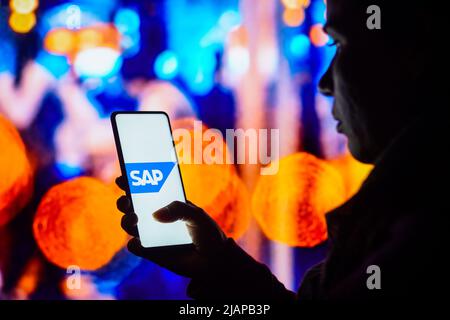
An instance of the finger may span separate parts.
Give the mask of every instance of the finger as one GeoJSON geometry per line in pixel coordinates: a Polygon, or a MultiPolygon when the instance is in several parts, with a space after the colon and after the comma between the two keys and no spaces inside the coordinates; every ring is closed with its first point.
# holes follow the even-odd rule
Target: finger
{"type": "Polygon", "coordinates": [[[132,213],[125,215],[122,218],[121,223],[121,227],[130,235],[136,237],[138,236],[138,231],[137,226],[138,218],[136,214],[132,213]]]}
{"type": "Polygon", "coordinates": [[[121,196],[117,201],[116,203],[118,210],[126,214],[129,214],[131,211],[132,213],[131,203],[130,199],[126,196],[121,196]]]}
{"type": "Polygon", "coordinates": [[[195,226],[203,225],[207,222],[209,218],[205,212],[200,208],[194,205],[178,201],[174,201],[169,205],[158,210],[153,214],[153,217],[160,222],[167,223],[174,222],[180,220],[185,221],[188,225],[195,226]]]}
{"type": "Polygon", "coordinates": [[[143,248],[140,242],[140,239],[136,237],[135,237],[128,241],[127,247],[130,252],[138,256],[143,257],[143,248]]]}
{"type": "Polygon", "coordinates": [[[126,185],[127,187],[126,180],[123,176],[120,176],[116,178],[115,182],[117,186],[121,189],[125,191],[127,190],[126,185]]]}
{"type": "Polygon", "coordinates": [[[161,208],[154,212],[153,215],[153,216],[158,222],[167,223],[173,222],[177,220],[170,216],[167,205],[166,207],[161,208]]]}

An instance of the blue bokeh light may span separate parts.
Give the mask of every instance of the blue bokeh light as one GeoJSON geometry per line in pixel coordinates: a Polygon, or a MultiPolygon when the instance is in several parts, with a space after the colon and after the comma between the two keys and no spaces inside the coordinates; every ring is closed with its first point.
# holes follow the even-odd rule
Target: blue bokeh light
{"type": "Polygon", "coordinates": [[[326,20],[325,15],[326,10],[326,6],[323,0],[319,0],[314,2],[311,7],[311,13],[312,19],[314,24],[319,23],[324,24],[326,20]]]}
{"type": "Polygon", "coordinates": [[[0,43],[0,73],[5,72],[12,73],[10,74],[15,74],[16,68],[16,49],[9,39],[6,39],[6,41],[2,39],[0,43]]]}
{"type": "Polygon", "coordinates": [[[167,50],[159,54],[155,61],[154,68],[155,73],[159,79],[168,80],[175,78],[178,72],[178,59],[176,55],[172,52],[167,50]]]}
{"type": "Polygon", "coordinates": [[[305,35],[304,34],[300,34],[295,36],[291,39],[291,40],[289,48],[292,55],[297,58],[306,56],[309,52],[310,46],[310,42],[309,38],[305,35]]]}
{"type": "Polygon", "coordinates": [[[123,8],[118,10],[114,18],[114,23],[119,31],[123,34],[132,34],[138,32],[140,27],[140,19],[139,14],[135,11],[131,9],[127,8],[123,8]]]}
{"type": "Polygon", "coordinates": [[[211,91],[211,90],[214,86],[214,81],[212,77],[207,73],[200,69],[196,74],[194,80],[189,83],[189,87],[193,94],[198,95],[205,95],[211,91]]]}
{"type": "Polygon", "coordinates": [[[234,10],[226,10],[220,17],[218,23],[221,28],[227,32],[239,25],[241,22],[241,18],[240,13],[234,10]]]}
{"type": "Polygon", "coordinates": [[[76,165],[71,164],[67,163],[59,162],[55,164],[55,168],[56,168],[58,174],[63,180],[73,178],[79,176],[83,173],[83,169],[80,167],[76,165]]]}
{"type": "Polygon", "coordinates": [[[43,67],[56,78],[60,78],[68,72],[70,68],[69,62],[65,56],[56,55],[44,50],[41,50],[36,58],[36,62],[43,67]]]}

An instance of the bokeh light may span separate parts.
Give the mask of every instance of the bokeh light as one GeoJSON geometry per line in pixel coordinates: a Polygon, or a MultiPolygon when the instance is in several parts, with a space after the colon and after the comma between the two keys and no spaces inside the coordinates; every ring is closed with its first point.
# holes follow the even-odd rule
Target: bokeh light
{"type": "Polygon", "coordinates": [[[24,300],[29,298],[34,293],[38,286],[42,276],[43,268],[42,260],[39,259],[37,255],[29,260],[25,266],[23,273],[18,281],[17,285],[14,289],[14,295],[15,299],[24,300]]]}
{"type": "Polygon", "coordinates": [[[78,50],[81,51],[92,48],[101,47],[105,47],[117,50],[119,50],[120,46],[120,39],[121,35],[117,29],[113,24],[100,24],[89,27],[83,28],[77,31],[78,41],[78,50]]]}
{"type": "Polygon", "coordinates": [[[101,45],[104,37],[102,33],[97,31],[96,29],[90,28],[85,28],[77,32],[78,41],[80,49],[81,50],[91,48],[93,48],[101,45]]]}
{"type": "Polygon", "coordinates": [[[125,34],[129,34],[134,33],[139,31],[140,23],[140,19],[139,14],[135,11],[131,9],[127,8],[121,8],[123,9],[119,9],[114,18],[114,23],[119,31],[120,32],[125,34]]]}
{"type": "Polygon", "coordinates": [[[36,63],[45,68],[48,73],[55,77],[61,77],[69,71],[70,66],[68,57],[62,55],[54,54],[45,50],[41,50],[36,58],[36,63]]]}
{"type": "Polygon", "coordinates": [[[267,238],[292,246],[307,247],[313,247],[327,239],[327,233],[325,219],[325,213],[343,203],[346,195],[343,181],[338,171],[324,161],[319,159],[312,155],[303,152],[284,157],[278,162],[279,170],[275,175],[269,175],[261,176],[255,188],[252,199],[253,213],[267,238]]]}
{"type": "Polygon", "coordinates": [[[107,77],[111,76],[118,72],[122,64],[122,59],[120,53],[116,50],[110,48],[102,47],[98,47],[96,48],[91,48],[80,52],[76,55],[74,63],[74,69],[77,74],[81,77],[92,77],[96,78],[107,77]]]}
{"type": "Polygon", "coordinates": [[[39,205],[33,224],[33,232],[38,245],[48,260],[62,268],[66,268],[71,265],[76,265],[85,270],[95,270],[107,264],[116,253],[124,246],[127,236],[120,226],[121,213],[116,209],[116,194],[112,188],[96,179],[88,177],[81,177],[64,182],[53,187],[45,194],[39,205]]]}
{"type": "Polygon", "coordinates": [[[346,198],[348,199],[352,197],[359,189],[364,181],[373,169],[373,165],[365,164],[358,161],[348,152],[343,155],[337,158],[328,161],[328,163],[338,170],[341,174],[343,178],[346,190],[346,198]]]}
{"type": "Polygon", "coordinates": [[[326,19],[326,6],[324,1],[315,1],[311,9],[312,13],[311,14],[313,22],[314,23],[319,23],[324,24],[326,19]]]}
{"type": "Polygon", "coordinates": [[[226,64],[228,69],[232,74],[237,75],[242,75],[247,71],[250,66],[250,57],[248,49],[240,46],[237,46],[230,49],[227,55],[226,64]]]}
{"type": "Polygon", "coordinates": [[[290,50],[292,55],[296,57],[302,57],[307,55],[309,51],[310,47],[310,42],[309,38],[305,35],[304,34],[300,34],[295,36],[291,39],[290,46],[290,50]]]}
{"type": "Polygon", "coordinates": [[[283,20],[286,25],[292,27],[296,27],[301,25],[304,21],[305,17],[305,13],[304,9],[300,8],[296,9],[286,9],[283,14],[283,20]]]}
{"type": "Polygon", "coordinates": [[[10,17],[9,22],[10,27],[16,32],[19,33],[26,33],[28,32],[35,26],[36,22],[36,17],[34,13],[33,12],[25,14],[21,14],[16,12],[13,12],[10,17]]]}
{"type": "Polygon", "coordinates": [[[13,124],[0,114],[0,181],[0,226],[4,225],[14,218],[16,214],[20,212],[31,198],[33,190],[33,175],[31,166],[24,145],[20,136],[13,124]]]}
{"type": "Polygon", "coordinates": [[[329,39],[329,36],[324,32],[322,24],[318,23],[318,24],[313,25],[310,30],[310,37],[311,41],[316,47],[320,47],[324,46],[328,43],[329,39]]]}
{"type": "Polygon", "coordinates": [[[281,0],[281,1],[284,6],[285,7],[291,9],[305,8],[309,6],[310,4],[310,0],[281,0]]]}
{"type": "Polygon", "coordinates": [[[56,28],[58,29],[51,30],[46,36],[44,40],[44,46],[46,50],[52,53],[60,55],[72,55],[72,54],[76,48],[77,42],[75,33],[70,30],[63,28],[56,28]]]}
{"type": "Polygon", "coordinates": [[[178,129],[186,129],[189,134],[188,136],[180,136],[180,138],[175,140],[178,158],[186,160],[180,162],[180,168],[187,199],[205,210],[218,224],[229,237],[238,238],[248,229],[251,215],[250,200],[249,194],[245,186],[238,176],[233,165],[227,163],[229,153],[225,141],[221,140],[218,136],[214,136],[214,141],[222,146],[222,152],[206,152],[209,142],[202,141],[202,148],[195,148],[195,135],[203,135],[208,128],[204,125],[200,127],[195,127],[194,122],[195,118],[183,118],[173,122],[172,126],[173,130],[178,129]],[[195,159],[200,159],[202,163],[198,164],[193,163],[195,159]],[[186,150],[185,146],[190,145],[190,150],[186,150]],[[184,152],[189,152],[189,154],[184,154],[184,152]],[[198,130],[196,134],[194,130],[198,130]]]}
{"type": "Polygon", "coordinates": [[[221,28],[226,31],[230,31],[233,28],[237,26],[241,23],[241,18],[239,12],[232,10],[228,10],[223,13],[219,19],[218,23],[221,28]]]}
{"type": "Polygon", "coordinates": [[[20,14],[27,14],[32,12],[36,9],[38,5],[38,1],[36,0],[11,0],[10,2],[10,6],[11,10],[20,14]]]}
{"type": "Polygon", "coordinates": [[[172,79],[177,75],[178,71],[178,60],[176,55],[172,52],[167,50],[159,54],[155,61],[154,68],[155,73],[160,79],[164,80],[168,80],[172,79]]]}

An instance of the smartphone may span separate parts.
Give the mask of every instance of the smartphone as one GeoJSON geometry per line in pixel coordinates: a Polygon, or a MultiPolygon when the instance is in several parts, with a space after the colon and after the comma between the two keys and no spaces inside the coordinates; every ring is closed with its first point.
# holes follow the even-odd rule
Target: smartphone
{"type": "Polygon", "coordinates": [[[137,229],[142,246],[146,248],[190,245],[192,241],[187,229],[185,222],[179,221],[172,223],[161,223],[155,220],[152,215],[155,211],[169,204],[173,201],[180,201],[185,202],[186,198],[174,143],[172,136],[169,118],[165,112],[114,112],[111,116],[111,121],[122,174],[127,179],[127,194],[131,200],[133,209],[138,217],[137,229]]]}

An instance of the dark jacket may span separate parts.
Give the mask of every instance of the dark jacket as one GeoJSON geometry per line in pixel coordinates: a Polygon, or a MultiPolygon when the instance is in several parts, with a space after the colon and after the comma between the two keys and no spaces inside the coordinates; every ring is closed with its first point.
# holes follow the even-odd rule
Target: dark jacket
{"type": "Polygon", "coordinates": [[[329,213],[326,217],[331,248],[326,259],[308,271],[297,293],[290,292],[272,275],[269,269],[248,256],[231,238],[213,261],[210,272],[191,280],[187,294],[196,299],[263,299],[307,301],[311,300],[330,301],[342,300],[405,299],[433,299],[441,297],[439,292],[448,288],[448,272],[445,267],[449,251],[447,217],[450,213],[450,181],[448,152],[449,148],[448,125],[442,121],[423,121],[416,122],[403,131],[386,150],[357,194],[343,205],[329,213]],[[368,289],[367,282],[373,271],[367,268],[372,265],[379,266],[381,289],[368,289]]]}

